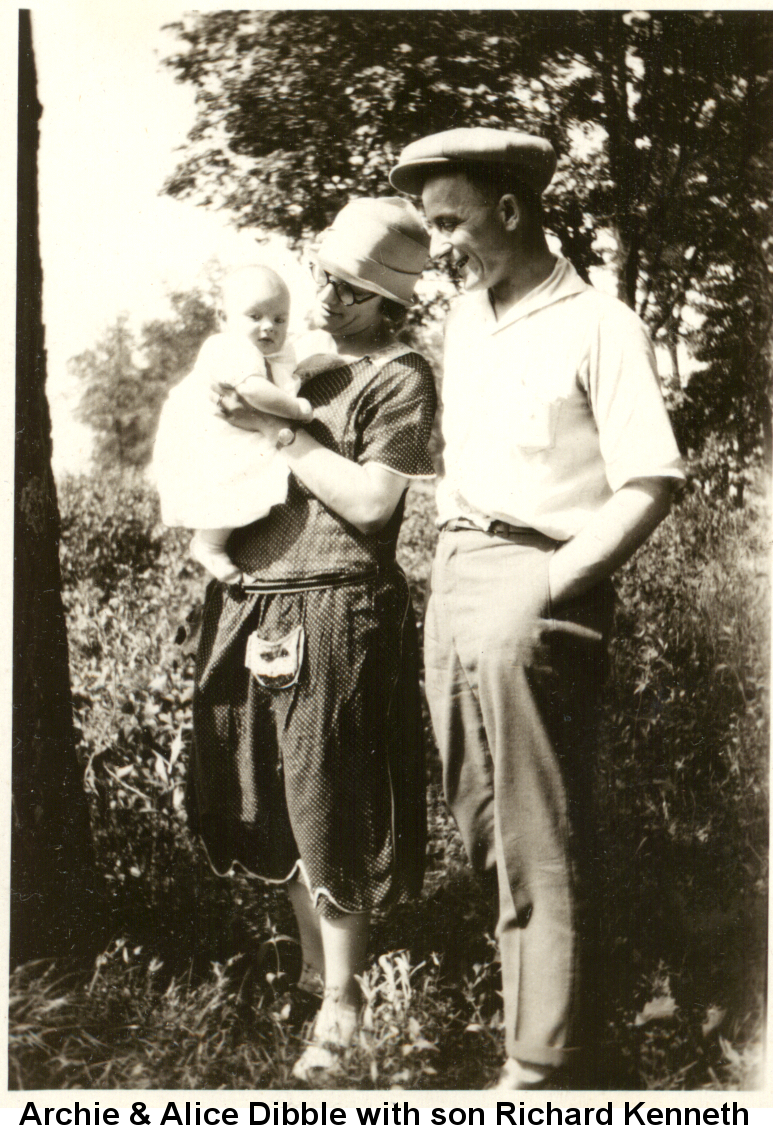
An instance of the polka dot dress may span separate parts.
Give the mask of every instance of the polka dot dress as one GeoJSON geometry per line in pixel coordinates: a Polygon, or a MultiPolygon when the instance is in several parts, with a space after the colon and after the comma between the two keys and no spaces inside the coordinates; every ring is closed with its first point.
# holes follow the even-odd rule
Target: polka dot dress
{"type": "MultiPolygon", "coordinates": [[[[407,585],[393,558],[403,504],[384,531],[364,536],[327,509],[292,476],[287,502],[256,523],[236,533],[228,550],[238,565],[264,582],[267,590],[250,592],[212,582],[208,590],[199,650],[194,711],[194,745],[188,799],[190,821],[202,837],[215,871],[226,872],[236,863],[266,880],[283,881],[293,875],[300,860],[319,909],[328,915],[367,910],[416,895],[421,887],[426,833],[421,719],[418,695],[418,647],[407,585]],[[296,636],[303,628],[303,649],[286,687],[270,689],[244,664],[251,635],[271,645],[296,636]],[[320,576],[339,582],[323,587],[303,587],[320,576]]],[[[306,380],[302,393],[314,404],[316,416],[309,429],[323,444],[357,462],[376,461],[411,478],[432,474],[427,445],[436,403],[431,373],[423,358],[410,352],[391,359],[364,359],[350,366],[330,366],[306,380]]]]}

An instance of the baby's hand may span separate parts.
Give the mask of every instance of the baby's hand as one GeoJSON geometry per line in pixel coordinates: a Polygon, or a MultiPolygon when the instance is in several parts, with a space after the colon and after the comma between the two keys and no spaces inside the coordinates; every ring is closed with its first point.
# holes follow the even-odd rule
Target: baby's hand
{"type": "Polygon", "coordinates": [[[297,400],[299,412],[298,417],[300,421],[309,422],[313,420],[314,416],[314,411],[310,402],[304,398],[298,398],[297,400]]]}
{"type": "Polygon", "coordinates": [[[288,418],[298,422],[309,422],[313,420],[314,416],[314,411],[310,402],[305,398],[286,395],[284,397],[286,403],[288,404],[284,410],[277,409],[272,412],[278,416],[288,418]]]}

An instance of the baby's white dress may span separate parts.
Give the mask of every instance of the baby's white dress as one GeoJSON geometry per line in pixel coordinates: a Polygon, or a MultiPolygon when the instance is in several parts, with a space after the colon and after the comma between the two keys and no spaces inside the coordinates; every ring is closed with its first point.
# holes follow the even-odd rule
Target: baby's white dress
{"type": "Polygon", "coordinates": [[[249,376],[267,374],[264,362],[269,361],[272,381],[294,395],[300,383],[293,376],[295,353],[286,345],[282,352],[265,358],[245,337],[219,333],[205,340],[193,370],[171,390],[162,410],[153,455],[153,472],[160,496],[163,524],[194,529],[224,529],[241,527],[267,515],[272,506],[286,500],[289,469],[280,452],[267,444],[263,435],[234,427],[218,415],[212,399],[212,385],[217,382],[235,386],[244,397],[249,398],[249,376]]]}

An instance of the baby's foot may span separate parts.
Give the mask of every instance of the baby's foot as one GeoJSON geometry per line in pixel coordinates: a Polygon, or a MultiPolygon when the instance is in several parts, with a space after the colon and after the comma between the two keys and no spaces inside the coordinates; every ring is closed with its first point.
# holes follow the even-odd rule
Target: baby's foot
{"type": "Polygon", "coordinates": [[[190,542],[190,554],[217,579],[225,584],[238,584],[243,580],[241,571],[224,552],[217,551],[206,544],[199,536],[195,535],[190,542]]]}

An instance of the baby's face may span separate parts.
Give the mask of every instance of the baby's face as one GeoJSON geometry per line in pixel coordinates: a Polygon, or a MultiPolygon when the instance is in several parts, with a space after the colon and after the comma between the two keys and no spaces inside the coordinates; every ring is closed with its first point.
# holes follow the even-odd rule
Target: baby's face
{"type": "Polygon", "coordinates": [[[286,339],[289,315],[289,296],[286,289],[265,278],[257,276],[229,289],[222,302],[223,327],[226,332],[247,336],[264,355],[270,355],[280,351],[286,339]]]}

